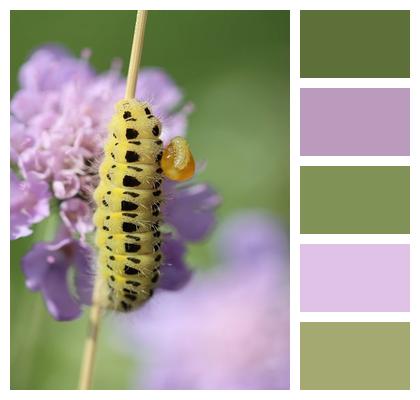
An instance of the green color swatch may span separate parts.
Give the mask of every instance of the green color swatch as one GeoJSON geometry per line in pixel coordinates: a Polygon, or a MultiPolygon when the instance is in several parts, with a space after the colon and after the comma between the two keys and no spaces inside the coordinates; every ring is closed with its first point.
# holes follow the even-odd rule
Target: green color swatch
{"type": "Polygon", "coordinates": [[[410,323],[380,322],[371,323],[353,322],[339,323],[341,322],[324,323],[301,323],[301,367],[301,389],[348,390],[388,390],[392,389],[401,390],[410,389],[410,323]]]}
{"type": "Polygon", "coordinates": [[[300,19],[301,51],[300,55],[301,71],[301,77],[305,78],[316,77],[376,77],[380,78],[391,77],[405,78],[410,76],[410,11],[375,10],[363,11],[319,11],[301,11],[300,19]]]}
{"type": "Polygon", "coordinates": [[[403,166],[347,167],[323,167],[301,167],[300,205],[301,219],[301,233],[306,234],[406,234],[410,233],[410,173],[409,167],[403,166]]]}

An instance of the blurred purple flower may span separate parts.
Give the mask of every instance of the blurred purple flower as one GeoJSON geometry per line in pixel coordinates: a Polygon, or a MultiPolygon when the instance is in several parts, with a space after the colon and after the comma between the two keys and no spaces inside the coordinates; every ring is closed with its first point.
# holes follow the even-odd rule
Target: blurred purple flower
{"type": "MultiPolygon", "coordinates": [[[[115,103],[124,96],[125,80],[121,75],[116,62],[109,71],[98,75],[88,63],[89,51],[84,51],[80,59],[74,57],[59,46],[46,46],[36,50],[21,68],[19,75],[20,88],[13,97],[11,103],[11,159],[24,178],[21,182],[12,174],[11,227],[11,239],[31,235],[31,224],[39,222],[50,214],[49,200],[54,198],[59,205],[59,215],[68,235],[60,248],[56,242],[37,245],[26,255],[24,271],[28,280],[32,277],[31,271],[46,270],[45,262],[41,262],[46,252],[56,248],[61,260],[53,271],[63,271],[68,268],[70,258],[65,256],[71,248],[79,255],[78,261],[83,266],[88,264],[87,253],[74,250],[77,246],[83,249],[86,235],[93,231],[91,194],[98,182],[97,172],[94,167],[102,157],[104,140],[107,136],[107,126],[113,113],[115,103]]],[[[206,184],[179,189],[172,183],[167,205],[170,214],[169,223],[174,226],[176,232],[163,247],[166,262],[162,269],[162,287],[173,290],[183,286],[191,275],[183,260],[186,240],[200,240],[208,233],[214,223],[213,210],[219,199],[206,184]]],[[[152,68],[144,68],[139,77],[141,99],[148,101],[163,124],[162,139],[166,144],[175,135],[185,135],[188,116],[192,109],[190,104],[182,105],[183,93],[163,70],[152,68]]],[[[34,286],[32,290],[42,290],[50,311],[56,319],[68,319],[78,317],[80,309],[79,299],[69,297],[69,292],[63,289],[64,280],[50,279],[50,274],[37,274],[44,282],[34,286]]],[[[79,280],[88,279],[84,284],[90,291],[90,277],[85,275],[79,280]]]]}
{"type": "Polygon", "coordinates": [[[164,205],[163,210],[165,214],[165,220],[170,224],[175,226],[180,237],[188,241],[200,241],[206,236],[214,225],[215,221],[214,209],[221,201],[220,197],[212,188],[205,184],[188,185],[176,187],[170,184],[164,187],[170,201],[164,205]],[[189,215],[189,218],[185,219],[185,215],[189,215]]]}
{"type": "Polygon", "coordinates": [[[32,234],[31,225],[40,221],[49,215],[50,211],[49,203],[51,196],[47,183],[38,179],[34,173],[28,174],[27,180],[20,180],[12,170],[11,174],[11,228],[10,226],[12,240],[32,234]]]}
{"type": "Polygon", "coordinates": [[[37,291],[41,291],[48,310],[55,319],[64,321],[73,319],[79,316],[81,312],[80,303],[89,304],[91,290],[88,283],[90,280],[91,273],[89,260],[91,255],[89,247],[83,243],[72,238],[70,232],[65,228],[61,228],[58,232],[57,236],[53,242],[40,242],[34,245],[32,249],[22,258],[22,268],[26,278],[26,285],[30,290],[37,291]],[[72,266],[75,271],[75,280],[76,296],[71,293],[68,284],[68,280],[69,270],[72,266]]]}
{"type": "Polygon", "coordinates": [[[146,351],[138,354],[140,362],[138,386],[144,389],[289,389],[289,290],[288,261],[286,236],[272,218],[263,214],[253,213],[240,216],[231,220],[223,227],[219,242],[222,260],[221,264],[214,272],[196,273],[187,287],[182,291],[174,293],[162,293],[158,301],[148,305],[147,311],[136,321],[130,321],[130,329],[122,333],[130,335],[128,343],[135,344],[133,348],[142,348],[146,351]]]}
{"type": "Polygon", "coordinates": [[[166,238],[163,243],[162,250],[165,255],[164,261],[161,267],[161,277],[158,284],[158,288],[169,290],[179,290],[189,281],[192,275],[192,272],[186,265],[183,258],[186,250],[184,242],[178,239],[166,238]]]}

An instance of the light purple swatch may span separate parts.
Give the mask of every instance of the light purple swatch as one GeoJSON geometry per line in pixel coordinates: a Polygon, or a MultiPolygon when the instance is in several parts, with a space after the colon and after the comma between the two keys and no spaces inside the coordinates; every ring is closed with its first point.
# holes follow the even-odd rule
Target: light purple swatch
{"type": "Polygon", "coordinates": [[[410,252],[409,245],[329,245],[314,245],[301,245],[301,266],[300,274],[301,308],[301,312],[405,312],[410,310],[410,278],[409,274],[410,258],[410,252]]]}
{"type": "Polygon", "coordinates": [[[363,88],[359,89],[351,88],[339,89],[335,88],[319,89],[301,89],[301,156],[308,156],[405,156],[410,154],[410,90],[403,88],[363,88]]]}

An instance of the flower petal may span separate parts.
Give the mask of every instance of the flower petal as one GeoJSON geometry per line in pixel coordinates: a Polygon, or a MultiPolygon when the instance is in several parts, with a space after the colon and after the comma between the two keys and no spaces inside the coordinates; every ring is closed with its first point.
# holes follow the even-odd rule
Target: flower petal
{"type": "MultiPolygon", "coordinates": [[[[51,253],[47,248],[47,244],[44,242],[35,244],[32,248],[22,259],[21,266],[25,276],[25,282],[27,287],[31,290],[36,291],[41,289],[43,280],[44,279],[50,265],[48,261],[48,257],[51,253]]],[[[51,261],[53,259],[49,259],[51,261]]]]}
{"type": "Polygon", "coordinates": [[[185,246],[182,241],[171,238],[168,238],[163,241],[162,249],[164,256],[164,260],[161,269],[161,277],[159,281],[158,287],[162,289],[171,290],[177,290],[183,287],[190,279],[192,275],[192,271],[188,268],[184,262],[185,246]]]}
{"type": "Polygon", "coordinates": [[[205,184],[199,184],[170,190],[169,198],[173,198],[164,206],[164,214],[167,222],[175,227],[178,233],[184,240],[193,241],[198,241],[203,239],[213,227],[215,223],[214,209],[220,202],[220,198],[214,190],[209,186],[205,184]]]}
{"type": "Polygon", "coordinates": [[[62,202],[60,206],[60,214],[61,218],[70,231],[74,233],[79,233],[84,241],[86,233],[93,231],[94,227],[92,221],[92,211],[87,202],[82,200],[78,198],[72,198],[62,202]]]}
{"type": "Polygon", "coordinates": [[[80,305],[78,303],[71,294],[68,287],[67,277],[68,265],[62,264],[56,264],[48,270],[43,282],[42,290],[45,302],[50,313],[56,320],[62,321],[66,321],[74,319],[80,315],[81,311],[80,305]]]}
{"type": "Polygon", "coordinates": [[[11,170],[11,197],[10,210],[11,214],[10,227],[12,240],[28,235],[32,233],[30,226],[35,223],[39,222],[48,216],[50,212],[49,203],[51,196],[47,183],[41,180],[33,173],[29,173],[26,180],[20,180],[11,170]]]}
{"type": "Polygon", "coordinates": [[[59,199],[66,199],[75,196],[78,192],[80,188],[80,182],[78,176],[69,172],[58,172],[54,177],[53,185],[53,189],[55,196],[59,199]]]}
{"type": "Polygon", "coordinates": [[[93,70],[85,60],[75,58],[66,50],[60,46],[51,45],[41,47],[34,52],[26,63],[21,68],[19,72],[19,81],[22,87],[27,89],[40,91],[58,89],[64,83],[70,80],[75,80],[81,84],[93,75],[93,70]]]}
{"type": "Polygon", "coordinates": [[[94,275],[92,270],[91,265],[92,254],[89,247],[81,241],[76,241],[75,245],[74,252],[73,264],[76,270],[75,283],[79,302],[87,305],[91,304],[92,295],[94,279],[94,275]]]}

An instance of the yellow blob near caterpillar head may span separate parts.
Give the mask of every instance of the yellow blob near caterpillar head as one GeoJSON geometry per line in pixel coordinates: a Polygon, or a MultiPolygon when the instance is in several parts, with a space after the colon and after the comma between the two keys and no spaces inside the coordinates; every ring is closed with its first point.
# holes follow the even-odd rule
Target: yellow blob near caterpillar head
{"type": "Polygon", "coordinates": [[[172,180],[179,181],[184,181],[189,179],[194,175],[195,169],[195,162],[186,139],[182,137],[174,137],[169,144],[164,150],[161,162],[161,167],[165,176],[172,180]]]}

